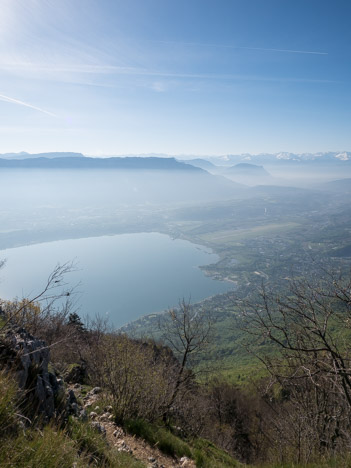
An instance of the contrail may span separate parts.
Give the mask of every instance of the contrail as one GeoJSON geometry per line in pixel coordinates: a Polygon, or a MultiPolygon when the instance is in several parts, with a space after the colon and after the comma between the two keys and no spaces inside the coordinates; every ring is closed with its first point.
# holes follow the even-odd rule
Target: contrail
{"type": "MultiPolygon", "coordinates": [[[[340,81],[319,79],[291,78],[279,78],[259,76],[231,74],[188,73],[163,71],[148,69],[110,65],[91,65],[79,64],[75,65],[43,66],[36,64],[36,71],[55,72],[55,76],[60,72],[68,72],[87,75],[91,74],[106,75],[124,75],[168,78],[185,79],[201,79],[238,80],[282,82],[329,83],[340,83],[340,81]]],[[[56,118],[60,117],[50,112],[32,105],[0,94],[0,99],[8,102],[12,102],[32,108],[56,118]]],[[[66,81],[76,84],[95,86],[110,88],[114,88],[113,84],[81,82],[73,80],[74,81],[66,81]]],[[[12,65],[5,64],[0,64],[0,70],[15,69],[12,65]]],[[[25,69],[27,64],[24,63],[15,65],[18,70],[25,69]]],[[[314,53],[310,52],[304,51],[304,53],[314,53]]],[[[318,54],[327,54],[321,52],[318,54]]]]}
{"type": "Polygon", "coordinates": [[[292,53],[302,54],[323,55],[328,55],[328,53],[326,52],[311,51],[303,50],[286,49],[270,48],[247,47],[246,47],[224,46],[226,47],[230,47],[240,49],[254,50],[263,51],[283,52],[292,53]]]}
{"type": "Polygon", "coordinates": [[[225,48],[234,49],[251,50],[264,51],[281,52],[301,54],[324,55],[328,55],[328,53],[324,52],[304,50],[285,49],[275,48],[268,48],[256,47],[240,46],[220,44],[201,43],[193,42],[188,42],[166,41],[158,41],[156,42],[167,44],[191,45],[193,46],[210,47],[225,48]]]}
{"type": "Polygon", "coordinates": [[[0,94],[0,100],[7,102],[13,103],[27,107],[38,111],[48,115],[52,117],[58,118],[58,116],[57,115],[53,113],[38,107],[22,101],[0,94]]]}

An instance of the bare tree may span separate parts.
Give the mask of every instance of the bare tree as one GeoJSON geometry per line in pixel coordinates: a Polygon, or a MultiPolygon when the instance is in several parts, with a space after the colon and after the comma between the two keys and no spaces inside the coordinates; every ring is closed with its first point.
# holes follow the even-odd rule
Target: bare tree
{"type": "Polygon", "coordinates": [[[73,262],[68,262],[61,265],[59,263],[50,274],[42,290],[33,297],[29,298],[16,299],[11,301],[0,300],[0,311],[2,315],[2,319],[0,323],[0,332],[9,326],[19,326],[25,328],[28,332],[45,341],[45,347],[51,348],[51,358],[54,363],[60,364],[61,370],[64,370],[66,365],[72,357],[77,355],[78,344],[81,340],[76,327],[68,326],[69,322],[69,316],[74,309],[74,303],[73,299],[75,292],[76,286],[70,286],[66,280],[66,275],[75,270],[75,266],[73,262]]]}
{"type": "Polygon", "coordinates": [[[266,367],[283,393],[284,405],[279,408],[279,417],[275,418],[277,428],[276,435],[290,433],[295,445],[295,453],[299,454],[297,461],[307,460],[314,451],[324,450],[333,452],[341,446],[351,448],[351,347],[349,342],[351,319],[351,278],[334,277],[329,274],[317,281],[291,281],[289,289],[284,296],[277,294],[263,285],[260,294],[259,301],[247,302],[244,306],[240,317],[248,334],[254,338],[251,349],[266,367]],[[259,352],[269,344],[270,354],[259,352]],[[290,422],[284,432],[281,427],[286,421],[290,422]],[[306,444],[306,440],[313,441],[313,447],[306,444]],[[285,407],[285,417],[281,411],[285,407]]]}
{"type": "Polygon", "coordinates": [[[171,409],[179,393],[184,390],[188,381],[194,376],[187,368],[191,362],[202,353],[209,344],[213,328],[213,323],[210,315],[205,311],[193,308],[190,304],[183,299],[179,304],[179,308],[170,310],[160,323],[160,328],[162,332],[162,338],[165,344],[169,345],[172,350],[180,361],[180,365],[177,371],[172,392],[171,393],[163,415],[164,421],[167,421],[171,409]]]}
{"type": "Polygon", "coordinates": [[[62,308],[68,309],[72,302],[71,298],[75,288],[68,285],[66,281],[66,275],[75,270],[74,262],[68,262],[61,265],[58,263],[48,277],[46,283],[40,292],[33,297],[10,301],[0,300],[0,306],[5,317],[4,321],[0,327],[0,329],[8,325],[9,323],[14,322],[23,326],[30,325],[34,326],[36,322],[42,321],[46,316],[50,314],[54,307],[60,300],[64,299],[64,304],[61,303],[62,308]]]}

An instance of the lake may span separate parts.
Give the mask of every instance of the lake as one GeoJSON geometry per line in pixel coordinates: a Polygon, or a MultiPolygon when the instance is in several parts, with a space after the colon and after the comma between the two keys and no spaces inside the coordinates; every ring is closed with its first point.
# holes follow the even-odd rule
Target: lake
{"type": "Polygon", "coordinates": [[[144,315],[165,310],[176,305],[183,298],[194,303],[212,295],[226,292],[232,288],[232,284],[207,278],[199,266],[214,263],[218,260],[217,256],[204,247],[179,239],[174,240],[166,235],[157,233],[138,233],[57,241],[9,249],[0,251],[0,259],[7,259],[6,265],[0,272],[0,298],[11,299],[15,297],[32,297],[43,288],[50,273],[58,263],[62,264],[69,261],[76,261],[77,270],[68,274],[66,280],[72,286],[80,283],[73,297],[81,316],[107,315],[114,326],[119,327],[144,315]]]}

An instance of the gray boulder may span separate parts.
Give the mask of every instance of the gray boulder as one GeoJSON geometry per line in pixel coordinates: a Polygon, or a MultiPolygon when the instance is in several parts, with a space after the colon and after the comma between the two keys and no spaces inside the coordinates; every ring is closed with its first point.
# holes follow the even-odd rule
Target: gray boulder
{"type": "Polygon", "coordinates": [[[56,375],[48,370],[50,355],[49,349],[45,342],[34,337],[22,328],[11,325],[1,332],[0,339],[0,369],[7,369],[15,371],[18,383],[20,389],[25,390],[26,399],[35,412],[46,420],[50,419],[59,411],[65,410],[65,393],[62,380],[57,378],[56,375]]]}

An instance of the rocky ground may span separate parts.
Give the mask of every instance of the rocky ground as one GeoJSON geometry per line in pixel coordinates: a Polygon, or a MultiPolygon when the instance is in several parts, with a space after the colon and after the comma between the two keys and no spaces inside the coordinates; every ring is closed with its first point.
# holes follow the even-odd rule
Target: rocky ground
{"type": "Polygon", "coordinates": [[[111,405],[103,408],[99,407],[99,400],[101,400],[101,389],[97,387],[93,389],[83,397],[82,392],[82,387],[79,383],[69,387],[71,388],[78,399],[83,402],[83,408],[80,412],[80,417],[86,417],[97,430],[105,435],[108,443],[119,451],[127,452],[131,454],[137,459],[141,461],[149,468],[195,468],[196,466],[193,460],[186,457],[178,459],[165,455],[156,446],[151,446],[144,440],[132,435],[127,434],[122,427],[115,423],[111,405]]]}
{"type": "Polygon", "coordinates": [[[16,369],[16,373],[19,386],[22,390],[32,389],[27,397],[37,402],[38,410],[44,421],[49,421],[58,410],[62,414],[74,416],[87,421],[101,433],[105,436],[108,443],[119,451],[129,453],[142,462],[149,468],[196,468],[194,461],[186,457],[178,459],[163,454],[157,447],[151,446],[145,440],[125,433],[122,427],[115,423],[111,406],[101,406],[102,392],[100,388],[96,387],[86,393],[87,388],[78,383],[68,385],[66,389],[63,380],[48,370],[50,355],[49,349],[43,341],[37,339],[20,327],[16,326],[8,326],[3,332],[0,342],[0,368],[16,369]],[[55,400],[61,400],[60,408],[55,407],[55,400]]]}

